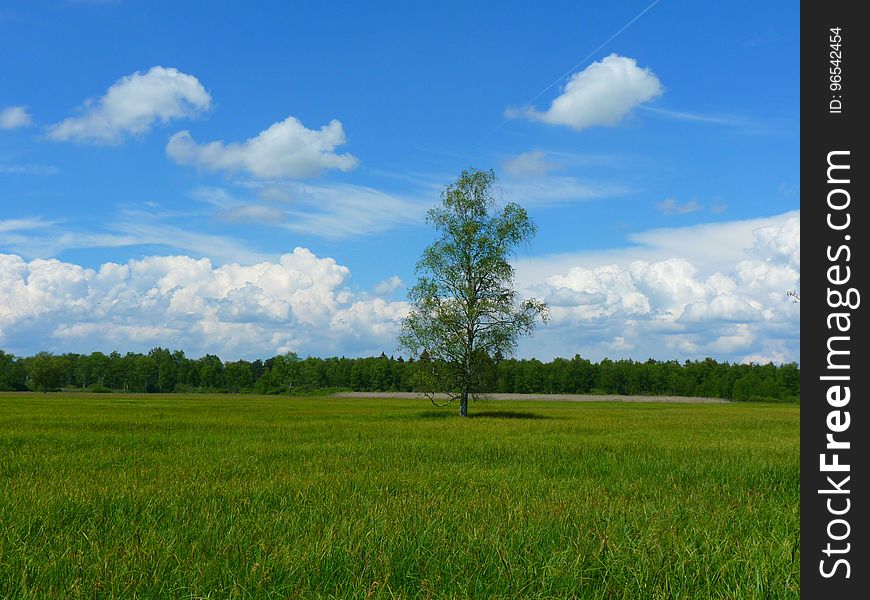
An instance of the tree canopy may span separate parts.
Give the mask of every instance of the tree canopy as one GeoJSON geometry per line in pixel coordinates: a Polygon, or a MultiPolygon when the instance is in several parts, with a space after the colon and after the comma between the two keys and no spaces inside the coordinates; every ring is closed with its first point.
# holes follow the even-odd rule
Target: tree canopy
{"type": "Polygon", "coordinates": [[[513,287],[514,271],[509,259],[516,247],[529,241],[537,230],[525,210],[516,203],[509,203],[498,211],[493,193],[495,172],[469,169],[442,191],[440,204],[428,211],[427,222],[434,226],[440,237],[425,249],[417,265],[418,282],[408,293],[413,308],[403,322],[398,346],[421,358],[418,363],[419,386],[434,404],[439,393],[446,395],[447,403],[460,400],[460,415],[467,416],[469,398],[474,399],[481,390],[486,362],[495,357],[507,356],[513,352],[520,336],[532,332],[539,319],[547,320],[547,305],[536,299],[519,300],[513,287]]]}
{"type": "MultiPolygon", "coordinates": [[[[101,392],[219,392],[273,394],[302,394],[341,390],[369,392],[388,391],[414,392],[417,361],[382,354],[377,357],[308,357],[301,359],[292,352],[266,359],[222,361],[213,355],[190,359],[181,351],[157,347],[146,353],[95,352],[88,354],[67,353],[58,355],[45,352],[29,357],[17,357],[0,349],[0,391],[49,391],[55,389],[101,392]]],[[[596,363],[577,355],[572,358],[556,358],[546,363],[534,358],[484,361],[481,390],[488,393],[597,394],[708,396],[744,401],[775,401],[798,402],[800,394],[800,367],[794,363],[779,365],[718,362],[710,358],[696,361],[616,360],[604,359],[596,363]]]]}

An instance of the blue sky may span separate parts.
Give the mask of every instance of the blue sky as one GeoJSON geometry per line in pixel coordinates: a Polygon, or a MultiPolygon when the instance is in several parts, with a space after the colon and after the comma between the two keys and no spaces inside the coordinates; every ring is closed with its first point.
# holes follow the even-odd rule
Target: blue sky
{"type": "Polygon", "coordinates": [[[391,353],[417,258],[434,235],[422,220],[442,188],[467,167],[497,170],[500,198],[526,205],[539,228],[538,237],[516,255],[517,285],[523,295],[543,298],[551,304],[553,321],[519,347],[520,356],[659,359],[712,357],[734,361],[796,361],[799,357],[799,309],[784,293],[799,286],[799,13],[797,3],[641,1],[606,3],[283,3],[127,2],[4,2],[0,18],[0,347],[12,352],[144,350],[159,345],[225,357],[263,357],[290,350],[314,355],[391,353]]]}

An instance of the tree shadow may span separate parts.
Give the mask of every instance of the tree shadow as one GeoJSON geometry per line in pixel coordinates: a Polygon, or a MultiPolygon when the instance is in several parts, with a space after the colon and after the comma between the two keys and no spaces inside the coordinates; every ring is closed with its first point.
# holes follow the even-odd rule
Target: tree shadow
{"type": "MultiPolygon", "coordinates": [[[[545,420],[554,418],[530,412],[520,411],[498,411],[494,410],[480,411],[469,410],[468,418],[501,419],[545,420]]],[[[431,410],[419,414],[420,418],[429,419],[458,418],[457,411],[446,408],[442,410],[431,410]]]]}
{"type": "Polygon", "coordinates": [[[530,412],[520,411],[489,411],[469,412],[469,418],[482,418],[505,419],[527,419],[538,420],[551,419],[552,417],[542,415],[530,412]]]}

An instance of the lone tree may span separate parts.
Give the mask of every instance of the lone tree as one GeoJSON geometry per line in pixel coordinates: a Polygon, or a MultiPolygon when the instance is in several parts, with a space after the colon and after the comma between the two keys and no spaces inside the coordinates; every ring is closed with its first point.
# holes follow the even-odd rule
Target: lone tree
{"type": "Polygon", "coordinates": [[[456,182],[445,187],[441,195],[441,204],[428,211],[427,220],[440,234],[439,239],[425,249],[416,267],[419,276],[417,284],[408,292],[413,308],[403,322],[398,345],[419,357],[415,383],[434,404],[441,406],[460,400],[460,416],[468,416],[468,400],[478,398],[483,369],[490,357],[511,354],[520,335],[531,333],[539,318],[546,322],[549,310],[543,302],[533,299],[520,302],[513,288],[514,270],[508,259],[514,248],[532,238],[537,229],[524,209],[513,202],[498,211],[491,191],[496,179],[494,172],[471,169],[462,173],[456,182]],[[447,402],[439,403],[435,397],[437,393],[446,394],[447,402]]]}

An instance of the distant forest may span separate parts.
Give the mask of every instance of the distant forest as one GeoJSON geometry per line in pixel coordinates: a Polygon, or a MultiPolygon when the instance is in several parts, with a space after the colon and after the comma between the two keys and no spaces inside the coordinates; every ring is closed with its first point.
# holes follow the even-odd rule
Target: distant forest
{"type": "MultiPolygon", "coordinates": [[[[411,377],[416,361],[385,356],[362,358],[300,358],[292,352],[263,360],[225,362],[213,354],[193,359],[183,353],[158,347],[145,354],[129,353],[54,354],[42,352],[30,357],[18,357],[0,350],[0,391],[38,391],[79,390],[95,392],[212,392],[278,394],[303,394],[321,391],[414,391],[411,377]]],[[[800,402],[800,370],[796,364],[735,364],[708,359],[696,361],[614,360],[607,359],[594,363],[577,355],[571,359],[558,358],[545,363],[535,359],[489,359],[482,386],[486,392],[704,396],[746,401],[800,402]]]]}

